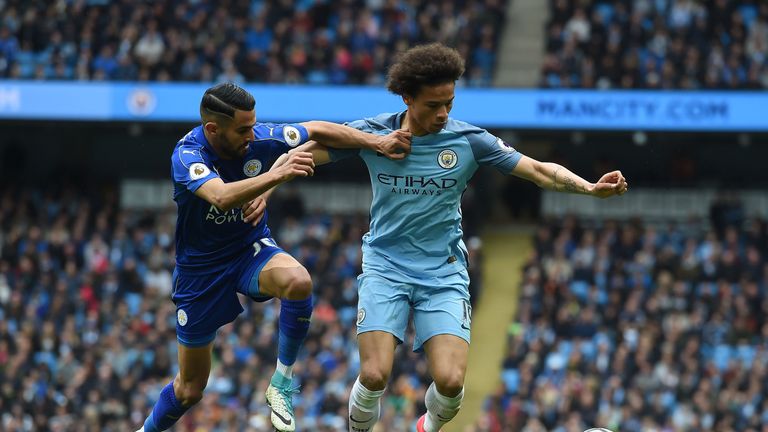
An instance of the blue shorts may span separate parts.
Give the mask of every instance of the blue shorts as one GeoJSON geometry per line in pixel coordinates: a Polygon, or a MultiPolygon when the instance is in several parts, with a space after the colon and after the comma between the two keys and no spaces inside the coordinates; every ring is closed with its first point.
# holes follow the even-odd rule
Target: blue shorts
{"type": "Polygon", "coordinates": [[[422,351],[422,345],[433,336],[444,334],[455,335],[470,343],[471,310],[469,292],[469,274],[465,271],[442,277],[427,278],[418,282],[411,280],[406,282],[394,280],[375,272],[364,273],[359,276],[357,334],[373,331],[385,331],[396,337],[401,344],[404,340],[410,313],[413,308],[413,318],[416,334],[413,351],[422,351]]]}
{"type": "Polygon", "coordinates": [[[173,274],[173,288],[172,299],[176,306],[176,328],[178,343],[188,347],[198,347],[207,345],[214,339],[217,331],[220,327],[231,322],[244,310],[236,293],[245,295],[256,301],[267,301],[272,297],[259,295],[258,276],[265,265],[276,253],[286,253],[270,238],[259,239],[258,252],[254,252],[255,246],[247,249],[222,272],[207,274],[181,274],[175,270],[173,274]]]}

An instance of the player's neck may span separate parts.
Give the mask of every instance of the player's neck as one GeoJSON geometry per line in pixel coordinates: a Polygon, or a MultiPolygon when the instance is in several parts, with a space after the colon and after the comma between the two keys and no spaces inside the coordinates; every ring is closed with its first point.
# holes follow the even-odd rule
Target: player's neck
{"type": "Polygon", "coordinates": [[[230,159],[230,157],[229,157],[222,152],[219,147],[216,140],[211,137],[208,132],[204,129],[203,132],[206,139],[210,146],[214,151],[219,158],[222,159],[230,159]]]}
{"type": "Polygon", "coordinates": [[[413,136],[425,136],[430,132],[420,127],[416,122],[410,122],[408,116],[407,110],[403,118],[401,125],[401,129],[406,129],[410,131],[413,136]]]}

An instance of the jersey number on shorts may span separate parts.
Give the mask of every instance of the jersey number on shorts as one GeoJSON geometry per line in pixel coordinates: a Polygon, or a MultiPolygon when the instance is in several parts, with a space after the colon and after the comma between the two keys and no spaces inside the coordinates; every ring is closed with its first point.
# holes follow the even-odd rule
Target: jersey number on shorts
{"type": "Polygon", "coordinates": [[[469,302],[465,300],[464,302],[463,300],[464,305],[463,312],[462,326],[467,328],[468,329],[469,329],[471,325],[471,321],[472,307],[469,302]]]}

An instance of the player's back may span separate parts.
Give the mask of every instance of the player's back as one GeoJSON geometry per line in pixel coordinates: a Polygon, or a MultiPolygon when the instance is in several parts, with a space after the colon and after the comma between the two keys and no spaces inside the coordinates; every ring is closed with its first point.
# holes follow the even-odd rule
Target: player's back
{"type": "MultiPolygon", "coordinates": [[[[413,277],[438,276],[453,274],[467,267],[467,251],[462,239],[460,199],[469,181],[488,151],[489,144],[501,152],[496,143],[496,139],[485,131],[463,122],[450,119],[447,126],[438,133],[413,137],[410,155],[402,160],[391,160],[368,150],[358,152],[368,167],[373,191],[370,230],[363,238],[364,270],[384,272],[396,271],[413,277]]],[[[375,118],[354,122],[349,126],[375,133],[384,134],[400,128],[402,113],[381,115],[375,118]]]]}

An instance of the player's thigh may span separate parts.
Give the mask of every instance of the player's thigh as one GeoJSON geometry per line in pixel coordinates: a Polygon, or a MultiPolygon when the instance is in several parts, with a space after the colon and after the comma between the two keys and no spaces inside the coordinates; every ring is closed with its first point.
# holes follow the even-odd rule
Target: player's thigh
{"type": "Polygon", "coordinates": [[[411,289],[410,285],[392,281],[376,274],[364,273],[358,279],[358,305],[357,332],[358,336],[371,332],[385,332],[395,337],[398,343],[403,343],[410,313],[410,297],[411,289]]]}
{"type": "Polygon", "coordinates": [[[234,320],[243,310],[233,286],[237,283],[235,272],[227,271],[222,273],[203,275],[184,275],[174,274],[174,291],[172,299],[176,307],[176,333],[179,344],[189,348],[201,347],[209,345],[215,337],[217,330],[222,326],[234,320]]]}
{"type": "Polygon", "coordinates": [[[416,335],[414,342],[414,351],[421,351],[425,342],[438,335],[452,335],[464,340],[467,345],[470,341],[471,311],[469,295],[469,278],[466,272],[462,272],[451,275],[436,278],[416,287],[413,294],[414,310],[413,318],[416,335]]]}
{"type": "Polygon", "coordinates": [[[210,342],[207,346],[191,347],[178,343],[178,360],[179,364],[178,385],[200,391],[204,389],[210,375],[213,342],[210,342]]]}
{"type": "Polygon", "coordinates": [[[449,334],[440,334],[432,337],[424,343],[424,350],[427,357],[429,371],[440,391],[444,394],[453,391],[458,392],[463,385],[468,361],[469,345],[467,341],[457,336],[449,334]]]}
{"type": "Polygon", "coordinates": [[[268,260],[261,270],[258,277],[260,294],[274,297],[292,299],[299,299],[306,298],[311,292],[311,278],[307,270],[294,258],[286,253],[277,253],[268,260]]]}
{"type": "Polygon", "coordinates": [[[383,331],[370,331],[358,335],[358,347],[360,355],[361,367],[361,381],[371,390],[380,390],[385,386],[390,376],[393,364],[395,349],[399,341],[390,333],[383,331]]]}

